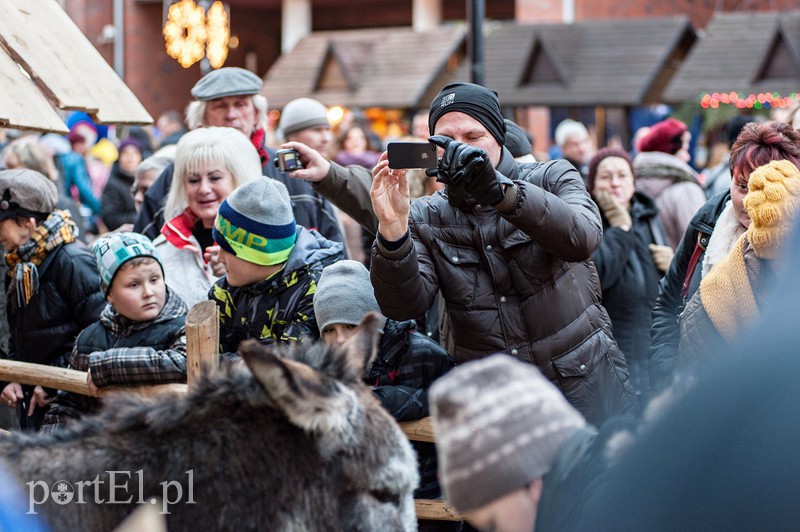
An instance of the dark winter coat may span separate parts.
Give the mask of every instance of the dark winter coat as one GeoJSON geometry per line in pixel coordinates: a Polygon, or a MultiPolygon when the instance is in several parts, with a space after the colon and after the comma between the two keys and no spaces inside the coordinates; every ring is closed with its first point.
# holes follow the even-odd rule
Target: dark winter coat
{"type": "Polygon", "coordinates": [[[324,239],[318,232],[298,227],[295,245],[282,270],[271,277],[258,283],[239,287],[229,286],[226,275],[218,280],[209,292],[209,299],[215,301],[219,308],[220,318],[220,353],[234,353],[241,341],[250,338],[258,339],[265,344],[299,341],[307,338],[313,340],[319,339],[319,332],[313,308],[313,296],[323,268],[343,258],[343,244],[324,239]]]}
{"type": "MultiPolygon", "coordinates": [[[[678,247],[668,270],[660,282],[658,294],[652,314],[653,321],[651,334],[650,361],[650,374],[651,384],[656,391],[665,387],[670,383],[676,362],[680,337],[679,317],[685,304],[680,290],[686,278],[691,257],[698,242],[704,250],[708,243],[717,221],[730,197],[728,192],[708,200],[692,219],[678,247]]],[[[687,301],[698,288],[701,278],[702,254],[692,275],[687,301]]]]}
{"type": "Polygon", "coordinates": [[[410,319],[426,312],[440,289],[452,324],[456,364],[501,352],[537,366],[590,422],[599,423],[611,415],[634,410],[637,405],[624,357],[613,339],[610,320],[600,301],[600,283],[591,255],[601,241],[602,229],[599,213],[575,169],[564,160],[543,163],[517,164],[505,149],[497,170],[514,181],[518,197],[508,214],[479,204],[457,209],[449,205],[446,192],[417,199],[411,204],[410,237],[396,250],[390,251],[378,241],[372,249],[371,279],[383,314],[393,319],[410,319]]]}
{"type": "Polygon", "coordinates": [[[127,174],[119,168],[119,162],[114,162],[110,175],[102,194],[101,203],[101,217],[108,229],[112,231],[127,223],[133,223],[136,218],[136,212],[134,199],[131,190],[135,179],[133,175],[127,174]]]}
{"type": "Polygon", "coordinates": [[[651,197],[636,191],[631,199],[630,213],[632,225],[629,231],[608,226],[607,220],[603,217],[604,228],[603,239],[593,255],[602,290],[602,303],[610,317],[615,338],[626,359],[634,388],[638,394],[649,395],[649,358],[650,334],[652,323],[652,311],[658,291],[658,285],[661,275],[654,263],[648,248],[649,244],[667,245],[658,216],[658,210],[651,197]]]}
{"type": "MultiPolygon", "coordinates": [[[[167,296],[164,307],[155,319],[144,322],[133,321],[117,313],[111,304],[107,304],[98,321],[83,330],[76,339],[69,363],[69,368],[81,371],[91,370],[92,381],[97,387],[160,384],[186,381],[186,360],[185,319],[188,309],[179,297],[167,287],[167,296]]],[[[98,402],[95,398],[63,391],[59,391],[44,420],[44,430],[49,431],[96,409],[98,402]]]]}
{"type": "MultiPolygon", "coordinates": [[[[401,322],[386,320],[377,356],[364,378],[365,383],[372,386],[383,407],[399,422],[418,420],[429,415],[428,390],[435,380],[454,367],[452,359],[436,342],[415,330],[416,325],[413,320],[401,322]]],[[[415,498],[434,499],[442,496],[437,477],[437,464],[435,444],[425,442],[411,442],[417,453],[420,483],[414,494],[415,498]]]]}
{"type": "MultiPolygon", "coordinates": [[[[106,303],[100,288],[100,278],[94,257],[80,241],[59,246],[51,251],[37,268],[39,277],[39,289],[24,308],[14,309],[11,301],[7,301],[7,312],[11,334],[9,359],[61,367],[66,367],[75,338],[80,331],[97,321],[106,303]]],[[[22,386],[25,393],[24,405],[28,403],[33,386],[22,386]]],[[[8,289],[9,279],[7,275],[5,284],[8,289]]],[[[0,389],[8,383],[0,382],[0,389]]]]}
{"type": "MultiPolygon", "coordinates": [[[[262,167],[263,175],[276,179],[286,186],[289,194],[296,223],[308,229],[315,229],[326,239],[343,243],[344,237],[341,231],[337,214],[330,202],[314,192],[309,183],[300,179],[295,179],[275,167],[275,149],[265,148],[269,157],[262,167]]],[[[163,208],[173,179],[174,164],[170,164],[147,191],[142,207],[135,221],[134,230],[154,239],[158,237],[164,223],[163,208]]]]}

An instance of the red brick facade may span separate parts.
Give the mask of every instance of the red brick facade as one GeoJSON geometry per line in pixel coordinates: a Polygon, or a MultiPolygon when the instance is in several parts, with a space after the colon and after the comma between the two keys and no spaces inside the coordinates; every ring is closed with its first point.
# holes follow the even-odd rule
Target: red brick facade
{"type": "MultiPolygon", "coordinates": [[[[137,0],[125,0],[124,80],[154,118],[167,109],[183,109],[190,99],[189,90],[201,74],[198,64],[184,70],[175,60],[167,56],[161,31],[163,14],[161,2],[141,2],[137,0]]],[[[266,7],[239,7],[234,3],[230,11],[232,32],[239,40],[238,48],[230,50],[226,66],[247,66],[246,57],[254,60],[256,73],[262,76],[280,55],[280,2],[269,2],[266,7]]],[[[573,0],[572,7],[575,20],[632,17],[647,17],[688,14],[696,28],[705,26],[719,3],[723,11],[741,8],[741,0],[676,0],[672,2],[648,0],[573,0]]],[[[411,25],[411,1],[400,2],[389,10],[384,2],[362,0],[356,2],[324,3],[312,8],[312,26],[314,30],[326,30],[383,26],[411,25]],[[374,8],[365,9],[365,4],[374,4],[374,8]]],[[[113,24],[113,0],[63,0],[66,11],[109,63],[113,64],[113,43],[103,43],[100,37],[104,26],[113,24]]],[[[565,0],[486,0],[486,19],[505,20],[515,18],[521,22],[562,22],[565,0]]],[[[462,0],[441,0],[444,21],[463,21],[466,17],[466,2],[462,0]]],[[[752,0],[746,3],[748,10],[797,9],[797,0],[752,0]]]]}

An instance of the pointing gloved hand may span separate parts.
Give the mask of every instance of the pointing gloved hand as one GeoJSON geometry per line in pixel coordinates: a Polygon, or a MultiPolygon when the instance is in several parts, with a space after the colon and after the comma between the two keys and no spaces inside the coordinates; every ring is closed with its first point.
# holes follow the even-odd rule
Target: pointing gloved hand
{"type": "Polygon", "coordinates": [[[458,142],[446,136],[436,135],[428,139],[444,149],[443,156],[439,159],[436,171],[437,181],[443,182],[449,185],[454,185],[463,180],[466,192],[474,199],[484,205],[495,206],[503,200],[506,186],[514,185],[512,181],[495,170],[487,153],[483,150],[470,145],[458,142]]]}
{"type": "Polygon", "coordinates": [[[648,247],[650,251],[652,259],[656,267],[660,272],[664,273],[668,270],[675,252],[670,246],[666,246],[651,244],[649,244],[648,247]]]}
{"type": "Polygon", "coordinates": [[[597,204],[603,212],[611,227],[619,228],[625,231],[630,230],[632,223],[630,215],[627,211],[612,193],[607,190],[599,190],[594,194],[597,204]]]}

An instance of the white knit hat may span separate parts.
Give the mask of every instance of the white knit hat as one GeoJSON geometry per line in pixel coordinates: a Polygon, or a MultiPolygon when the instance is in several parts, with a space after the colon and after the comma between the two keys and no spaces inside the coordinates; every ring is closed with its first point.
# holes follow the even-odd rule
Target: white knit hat
{"type": "Polygon", "coordinates": [[[447,500],[461,513],[468,513],[526,485],[549,471],[564,443],[586,423],[582,416],[569,404],[558,389],[542,375],[535,366],[518,361],[506,355],[498,354],[484,359],[460,365],[436,381],[430,389],[430,399],[439,465],[440,482],[447,500]]]}
{"type": "Polygon", "coordinates": [[[288,103],[284,108],[282,112],[277,130],[278,135],[285,140],[288,135],[306,129],[316,127],[330,127],[330,123],[327,115],[327,108],[319,101],[309,98],[298,98],[288,103]]]}

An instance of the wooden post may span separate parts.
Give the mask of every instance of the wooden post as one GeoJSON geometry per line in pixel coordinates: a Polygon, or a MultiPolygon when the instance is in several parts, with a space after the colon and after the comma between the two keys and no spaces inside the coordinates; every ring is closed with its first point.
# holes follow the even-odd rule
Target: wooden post
{"type": "Polygon", "coordinates": [[[212,369],[218,367],[219,361],[219,322],[216,302],[210,301],[199,302],[190,309],[185,321],[186,325],[187,360],[187,384],[190,386],[198,380],[204,368],[212,369]]]}

